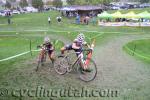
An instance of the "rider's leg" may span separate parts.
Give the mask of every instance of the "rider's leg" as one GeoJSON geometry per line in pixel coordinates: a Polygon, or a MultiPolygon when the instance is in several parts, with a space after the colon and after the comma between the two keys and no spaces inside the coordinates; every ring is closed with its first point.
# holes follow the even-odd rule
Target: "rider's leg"
{"type": "Polygon", "coordinates": [[[44,58],[45,50],[43,48],[40,52],[39,57],[39,61],[41,61],[42,62],[44,58]]]}
{"type": "Polygon", "coordinates": [[[88,64],[86,64],[86,60],[84,60],[84,56],[82,52],[79,56],[80,56],[80,66],[81,66],[83,71],[90,72],[93,70],[89,69],[88,64]]]}
{"type": "Polygon", "coordinates": [[[61,48],[61,54],[65,54],[63,53],[67,50],[72,50],[72,44],[68,45],[67,45],[61,48]]]}
{"type": "Polygon", "coordinates": [[[87,68],[87,66],[85,64],[84,56],[82,52],[79,56],[78,54],[78,58],[80,55],[80,65],[85,71],[87,68]]]}
{"type": "Polygon", "coordinates": [[[52,62],[53,64],[55,60],[55,58],[54,51],[53,51],[48,54],[50,59],[52,62]]]}
{"type": "Polygon", "coordinates": [[[63,47],[61,49],[61,54],[65,54],[64,53],[66,49],[67,48],[63,47]]]}

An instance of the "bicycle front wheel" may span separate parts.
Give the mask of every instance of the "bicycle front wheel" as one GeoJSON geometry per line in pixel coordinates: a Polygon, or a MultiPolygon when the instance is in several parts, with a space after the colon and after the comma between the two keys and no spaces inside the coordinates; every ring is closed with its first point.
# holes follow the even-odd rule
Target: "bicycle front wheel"
{"type": "Polygon", "coordinates": [[[67,67],[65,67],[66,65],[66,59],[65,61],[64,57],[60,56],[59,55],[54,63],[54,68],[57,73],[61,75],[63,75],[67,73],[67,67]]]}
{"type": "Polygon", "coordinates": [[[87,70],[83,70],[83,69],[80,65],[79,63],[77,69],[77,70],[79,74],[79,78],[83,81],[88,82],[94,80],[97,74],[97,70],[96,63],[91,59],[87,59],[89,60],[89,64],[87,66],[87,70]]]}

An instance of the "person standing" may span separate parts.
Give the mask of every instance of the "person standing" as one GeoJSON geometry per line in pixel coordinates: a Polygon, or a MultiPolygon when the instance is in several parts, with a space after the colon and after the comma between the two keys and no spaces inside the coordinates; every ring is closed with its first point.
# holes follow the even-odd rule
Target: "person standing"
{"type": "Polygon", "coordinates": [[[93,25],[96,25],[96,17],[94,16],[93,15],[92,20],[93,25]]]}
{"type": "Polygon", "coordinates": [[[7,22],[8,20],[8,24],[11,24],[11,21],[10,16],[11,16],[10,12],[7,12],[6,15],[8,19],[7,22]]]}
{"type": "Polygon", "coordinates": [[[51,19],[49,15],[48,20],[49,25],[51,23],[51,19]]]}
{"type": "Polygon", "coordinates": [[[58,23],[60,23],[62,18],[59,16],[55,19],[57,19],[58,23]]]}
{"type": "Polygon", "coordinates": [[[8,24],[11,24],[11,21],[9,17],[8,18],[8,24]]]}
{"type": "Polygon", "coordinates": [[[57,16],[59,17],[56,17],[58,23],[60,26],[61,20],[62,22],[62,17],[61,16],[57,16]]]}

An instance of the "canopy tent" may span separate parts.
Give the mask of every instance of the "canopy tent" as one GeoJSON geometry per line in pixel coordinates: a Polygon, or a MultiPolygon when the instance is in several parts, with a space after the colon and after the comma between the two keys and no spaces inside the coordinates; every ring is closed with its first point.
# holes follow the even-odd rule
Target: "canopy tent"
{"type": "Polygon", "coordinates": [[[99,18],[112,18],[112,15],[110,14],[105,11],[103,13],[99,14],[98,15],[99,18]]]}
{"type": "Polygon", "coordinates": [[[144,12],[138,14],[137,16],[140,18],[150,18],[150,13],[148,11],[144,11],[144,12]]]}
{"type": "Polygon", "coordinates": [[[125,14],[123,14],[119,11],[116,12],[112,14],[110,14],[105,11],[106,12],[104,12],[100,14],[98,14],[98,17],[101,18],[138,18],[136,19],[143,18],[149,18],[150,20],[150,13],[147,11],[141,12],[143,13],[136,14],[132,11],[129,12],[125,14]]]}
{"type": "Polygon", "coordinates": [[[124,18],[124,14],[123,14],[119,11],[116,12],[110,15],[112,15],[112,18],[124,18]]]}
{"type": "Polygon", "coordinates": [[[124,14],[124,18],[140,18],[132,11],[131,11],[126,14],[124,14]]]}

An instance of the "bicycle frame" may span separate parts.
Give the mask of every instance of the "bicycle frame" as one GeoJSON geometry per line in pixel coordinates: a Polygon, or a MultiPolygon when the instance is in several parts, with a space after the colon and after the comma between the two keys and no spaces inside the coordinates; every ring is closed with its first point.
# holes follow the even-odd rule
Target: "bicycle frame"
{"type": "MultiPolygon", "coordinates": [[[[84,50],[81,52],[74,52],[76,55],[76,53],[80,53],[80,54],[74,62],[73,60],[73,64],[70,66],[69,67],[73,68],[78,62],[81,63],[83,58],[81,58],[81,54],[82,54],[84,50]]],[[[90,60],[89,59],[87,56],[88,59],[85,60],[85,63],[87,66],[86,62],[90,60]]],[[[71,53],[70,53],[64,57],[66,59],[68,55],[73,54],[71,53]]],[[[69,60],[67,59],[68,64],[69,64],[69,60]]],[[[88,51],[90,50],[86,50],[84,51],[88,51]]],[[[83,63],[83,65],[84,65],[84,64],[83,63]]]]}

